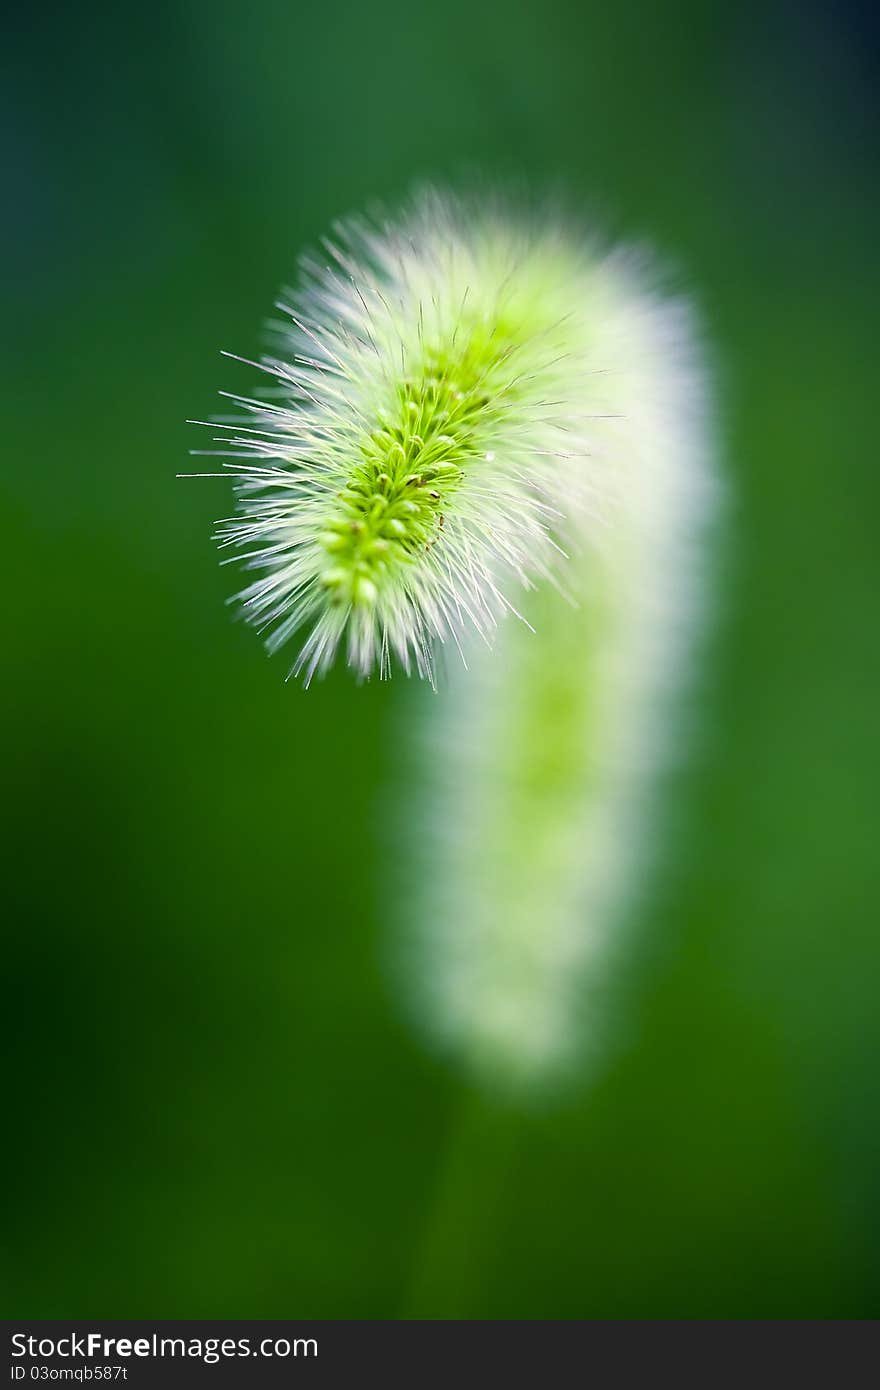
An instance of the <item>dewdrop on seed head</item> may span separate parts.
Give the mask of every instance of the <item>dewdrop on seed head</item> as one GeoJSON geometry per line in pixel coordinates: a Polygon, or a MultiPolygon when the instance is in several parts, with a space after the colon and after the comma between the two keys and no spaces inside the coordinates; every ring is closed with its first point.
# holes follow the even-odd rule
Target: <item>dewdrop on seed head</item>
{"type": "Polygon", "coordinates": [[[590,390],[597,308],[584,293],[585,252],[562,229],[428,194],[394,225],[352,221],[339,226],[322,259],[304,258],[299,289],[277,306],[286,318],[277,328],[278,352],[257,364],[274,383],[268,399],[236,398],[247,420],[225,425],[230,471],[237,476],[237,516],[220,523],[220,545],[243,551],[245,566],[257,576],[239,596],[244,613],[275,651],[299,633],[304,638],[292,670],[309,681],[341,655],[362,676],[389,674],[394,659],[433,681],[436,645],[475,632],[488,641],[525,588],[556,579],[568,527],[602,498],[583,450],[585,424],[595,410],[595,392],[590,390]]]}
{"type": "Polygon", "coordinates": [[[299,289],[284,300],[276,354],[258,364],[273,384],[260,399],[236,397],[247,421],[225,426],[238,515],[220,524],[220,545],[241,551],[254,577],[239,600],[274,652],[297,634],[300,645],[293,669],[307,681],[341,657],[361,676],[387,675],[396,661],[434,682],[436,652],[450,641],[464,660],[448,662],[439,698],[420,705],[420,775],[402,790],[407,843],[390,856],[404,947],[404,991],[417,1025],[485,1081],[530,1085],[563,1071],[599,1033],[598,991],[615,929],[648,880],[656,833],[667,812],[655,803],[662,771],[681,743],[683,697],[703,609],[705,530],[715,499],[700,349],[688,305],[658,292],[649,257],[625,250],[599,251],[560,218],[459,201],[429,191],[392,225],[355,221],[339,226],[322,259],[304,259],[299,289]]]}

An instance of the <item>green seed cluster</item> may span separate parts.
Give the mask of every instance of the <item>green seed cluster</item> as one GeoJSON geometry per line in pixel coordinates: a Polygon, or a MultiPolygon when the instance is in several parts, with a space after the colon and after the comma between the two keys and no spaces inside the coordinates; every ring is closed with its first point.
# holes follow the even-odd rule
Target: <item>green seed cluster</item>
{"type": "Polygon", "coordinates": [[[436,542],[443,528],[445,509],[462,480],[464,466],[478,454],[478,433],[491,409],[486,380],[498,361],[497,348],[484,334],[471,334],[465,347],[457,353],[426,352],[422,371],[401,381],[393,408],[380,414],[378,427],[363,440],[360,457],[345,488],[338,494],[332,518],[319,538],[328,560],[320,579],[336,603],[366,606],[374,604],[390,568],[410,563],[416,555],[436,542]]]}

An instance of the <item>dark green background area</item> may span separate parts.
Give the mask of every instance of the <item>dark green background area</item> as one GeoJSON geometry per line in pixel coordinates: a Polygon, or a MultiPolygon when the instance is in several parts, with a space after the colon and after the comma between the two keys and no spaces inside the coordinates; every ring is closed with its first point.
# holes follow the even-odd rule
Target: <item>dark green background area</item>
{"type": "Polygon", "coordinates": [[[2,1309],[16,1316],[871,1317],[880,1296],[878,1047],[878,509],[876,357],[878,197],[871,175],[877,35],[858,7],[531,0],[300,6],[275,0],[179,0],[179,4],[19,7],[1,62],[4,117],[3,518],[2,764],[5,1005],[2,1309]],[[305,694],[223,606],[236,578],[218,566],[208,533],[231,504],[224,483],[175,481],[195,440],[183,420],[216,410],[215,388],[249,389],[253,377],[216,353],[258,350],[260,322],[303,246],[369,198],[397,199],[415,178],[457,176],[471,169],[565,187],[618,233],[658,242],[697,288],[717,356],[729,505],[724,602],[705,672],[701,742],[669,795],[676,854],[633,930],[633,963],[614,1000],[621,1042],[590,1085],[529,1110],[477,1096],[410,1034],[385,965],[395,865],[389,862],[388,787],[400,764],[401,723],[422,692],[404,680],[360,688],[342,671],[305,694]]]}

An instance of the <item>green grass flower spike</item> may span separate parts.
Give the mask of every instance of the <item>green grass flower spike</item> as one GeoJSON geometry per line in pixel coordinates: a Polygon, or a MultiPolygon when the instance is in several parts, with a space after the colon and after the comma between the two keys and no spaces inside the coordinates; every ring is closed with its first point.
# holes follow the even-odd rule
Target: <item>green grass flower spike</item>
{"type": "Polygon", "coordinates": [[[220,525],[221,545],[242,551],[254,577],[239,599],[273,651],[300,633],[294,669],[308,681],[342,655],[361,677],[389,674],[396,662],[435,683],[437,650],[450,641],[463,658],[446,664],[440,699],[424,707],[420,793],[406,789],[416,881],[404,914],[411,962],[405,991],[421,1027],[482,1074],[530,1079],[560,1068],[581,1035],[586,967],[594,983],[611,927],[642,886],[656,837],[647,830],[662,771],[680,743],[682,701],[707,589],[704,536],[715,498],[702,353],[689,304],[660,291],[651,258],[642,251],[598,248],[557,213],[530,214],[493,201],[460,201],[429,190],[393,222],[354,220],[337,227],[322,256],[304,259],[299,288],[282,302],[276,353],[257,363],[272,382],[260,398],[236,398],[245,418],[225,426],[229,469],[237,475],[238,514],[220,525]]]}
{"type": "Polygon", "coordinates": [[[267,399],[236,398],[246,418],[226,426],[230,467],[238,476],[238,516],[221,524],[220,544],[241,549],[257,577],[240,597],[245,612],[275,651],[298,631],[306,634],[294,667],[308,679],[329,666],[341,650],[360,675],[389,674],[393,658],[433,680],[435,645],[474,629],[487,639],[522,588],[554,575],[567,523],[593,488],[584,453],[584,426],[596,407],[590,383],[596,295],[584,293],[582,251],[561,229],[428,194],[396,225],[352,221],[338,227],[323,259],[304,258],[300,289],[278,306],[287,320],[277,333],[279,353],[256,364],[276,382],[267,399]]]}

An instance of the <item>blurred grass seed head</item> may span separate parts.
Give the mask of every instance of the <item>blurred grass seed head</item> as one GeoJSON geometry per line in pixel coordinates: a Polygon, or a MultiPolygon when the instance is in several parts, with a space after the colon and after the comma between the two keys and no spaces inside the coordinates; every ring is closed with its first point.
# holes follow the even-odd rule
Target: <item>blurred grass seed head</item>
{"type": "Polygon", "coordinates": [[[578,1000],[587,963],[593,967],[647,860],[646,804],[675,740],[676,714],[703,605],[705,524],[715,505],[704,370],[690,306],[657,290],[657,271],[644,251],[598,248],[561,216],[528,214],[495,200],[465,202],[428,189],[394,223],[356,218],[337,226],[322,255],[303,257],[299,287],[278,303],[285,322],[273,326],[275,350],[256,364],[269,382],[253,397],[232,396],[240,414],[223,422],[225,469],[236,478],[237,514],[219,524],[220,546],[240,553],[253,577],[238,599],[272,651],[305,632],[292,670],[309,682],[342,655],[360,677],[390,674],[394,660],[435,684],[437,650],[450,641],[459,651],[436,707],[425,709],[422,843],[427,843],[408,913],[410,997],[432,1036],[484,1076],[529,1081],[562,1069],[587,1033],[578,1000]]]}

